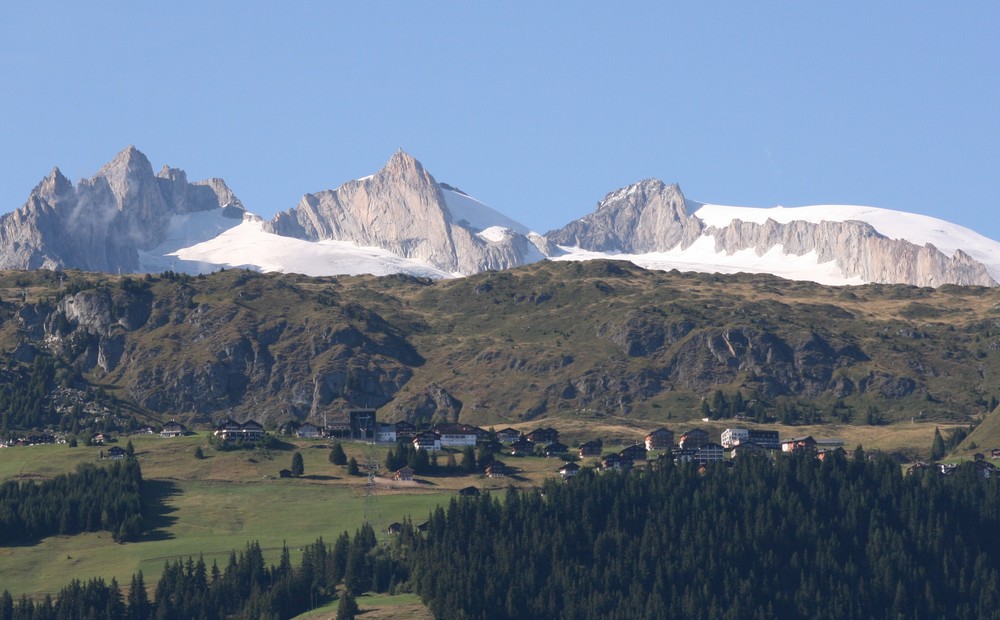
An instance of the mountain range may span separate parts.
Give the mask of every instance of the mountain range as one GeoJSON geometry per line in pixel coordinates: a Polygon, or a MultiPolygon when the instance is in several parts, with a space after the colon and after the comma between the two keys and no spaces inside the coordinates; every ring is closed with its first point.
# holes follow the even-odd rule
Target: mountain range
{"type": "Polygon", "coordinates": [[[0,217],[0,269],[62,269],[130,273],[173,271],[194,274],[232,267],[312,275],[403,273],[422,277],[449,278],[511,268],[543,260],[622,259],[650,269],[730,273],[764,273],[825,284],[901,283],[927,287],[948,284],[995,286],[1000,278],[1000,244],[969,229],[927,216],[870,207],[834,205],[766,209],[712,205],[687,200],[678,186],[650,178],[609,193],[591,214],[542,235],[448,184],[439,182],[415,159],[403,151],[395,152],[382,170],[332,189],[304,195],[298,204],[268,221],[249,212],[221,178],[190,183],[183,170],[165,167],[156,174],[146,156],[130,145],[89,179],[73,184],[56,168],[34,188],[23,207],[0,217]]]}

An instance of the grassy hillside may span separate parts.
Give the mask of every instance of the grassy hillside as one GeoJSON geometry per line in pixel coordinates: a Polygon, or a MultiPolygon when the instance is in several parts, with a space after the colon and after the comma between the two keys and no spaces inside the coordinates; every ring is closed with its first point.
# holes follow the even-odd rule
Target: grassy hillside
{"type": "MultiPolygon", "coordinates": [[[[0,589],[36,595],[53,594],[71,578],[116,577],[123,586],[137,570],[142,570],[148,585],[154,586],[166,560],[203,554],[209,566],[214,559],[224,566],[231,549],[241,550],[248,541],[258,540],[269,559],[276,561],[283,543],[293,551],[321,536],[331,542],[343,531],[354,532],[364,522],[366,505],[365,478],[347,475],[344,468],[328,463],[329,442],[296,439],[283,450],[216,452],[208,448],[204,434],[172,439],[141,435],[130,437],[143,470],[148,511],[144,518],[151,530],[139,542],[123,544],[113,542],[109,533],[49,537],[34,545],[0,548],[0,589]],[[295,450],[304,456],[305,477],[280,480],[278,470],[289,467],[295,450]],[[207,458],[195,459],[193,450],[201,445],[207,458]]],[[[376,509],[371,515],[377,531],[406,516],[419,523],[438,505],[449,502],[459,488],[471,485],[501,493],[509,485],[532,486],[554,473],[559,463],[547,459],[524,458],[506,462],[522,470],[516,475],[495,481],[476,475],[421,477],[411,483],[395,483],[387,477],[378,478],[376,509]]],[[[49,445],[0,450],[0,481],[40,479],[73,470],[77,463],[96,461],[102,448],[49,445]]],[[[365,445],[344,443],[347,454],[362,461],[370,449],[365,445]]],[[[378,458],[383,461],[387,447],[377,447],[378,458]]]]}
{"type": "Polygon", "coordinates": [[[1000,291],[978,287],[921,288],[905,286],[828,287],[758,275],[727,276],[644,271],[628,263],[596,261],[581,263],[547,263],[439,283],[403,277],[306,278],[301,276],[228,271],[201,277],[155,276],[126,278],[70,272],[58,278],[46,272],[0,273],[0,343],[8,358],[0,370],[0,386],[26,381],[31,359],[39,353],[52,353],[58,364],[56,383],[83,392],[101,390],[123,411],[157,423],[172,418],[205,422],[228,415],[270,420],[339,418],[351,406],[378,406],[382,419],[449,419],[496,426],[566,417],[595,419],[623,417],[679,424],[705,417],[701,402],[738,393],[749,417],[766,422],[859,424],[912,421],[967,424],[983,416],[999,395],[994,378],[1000,370],[1000,291]]]}

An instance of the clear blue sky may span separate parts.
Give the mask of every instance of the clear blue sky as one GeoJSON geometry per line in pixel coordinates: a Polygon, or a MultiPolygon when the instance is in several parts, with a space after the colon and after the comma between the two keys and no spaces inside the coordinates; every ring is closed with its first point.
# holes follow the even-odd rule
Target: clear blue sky
{"type": "Polygon", "coordinates": [[[750,206],[850,203],[912,211],[949,219],[1000,240],[1000,3],[994,2],[412,2],[11,2],[0,8],[0,212],[20,207],[36,183],[56,164],[73,180],[90,176],[124,147],[134,143],[158,167],[167,164],[187,170],[190,180],[222,176],[251,211],[267,216],[295,205],[303,193],[330,188],[378,170],[398,147],[413,153],[438,180],[450,183],[541,232],[588,214],[607,192],[649,176],[676,183],[694,200],[750,206]]]}

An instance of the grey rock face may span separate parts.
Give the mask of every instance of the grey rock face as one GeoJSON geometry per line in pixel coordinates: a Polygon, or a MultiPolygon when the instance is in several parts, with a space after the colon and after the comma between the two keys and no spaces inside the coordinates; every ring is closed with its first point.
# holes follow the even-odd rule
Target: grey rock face
{"type": "Polygon", "coordinates": [[[795,221],[783,224],[769,219],[763,224],[735,220],[724,228],[709,227],[705,233],[714,237],[716,251],[729,254],[751,248],[761,255],[780,243],[786,253],[797,255],[816,252],[818,262],[834,262],[848,278],[859,277],[866,282],[881,283],[899,283],[934,287],[947,284],[996,286],[995,282],[983,265],[960,251],[949,257],[930,244],[919,246],[904,240],[889,239],[880,234],[868,223],[857,221],[833,222],[825,221],[817,223],[795,221]]]}
{"type": "Polygon", "coordinates": [[[213,179],[197,183],[189,183],[183,170],[165,168],[155,176],[148,159],[134,147],[129,146],[90,179],[82,180],[75,186],[56,168],[33,191],[23,207],[0,218],[0,268],[9,269],[64,268],[69,267],[92,271],[133,272],[139,268],[138,251],[151,249],[162,242],[172,215],[225,208],[242,216],[243,206],[221,180],[213,179]]]}
{"type": "Polygon", "coordinates": [[[346,183],[335,189],[305,195],[296,207],[277,215],[265,228],[277,234],[314,241],[331,239],[384,248],[402,257],[422,260],[443,271],[470,274],[493,269],[503,269],[531,262],[535,244],[522,234],[509,230],[498,240],[486,239],[467,226],[454,222],[438,184],[419,162],[403,151],[397,151],[381,171],[367,178],[346,183]]]}
{"type": "Polygon", "coordinates": [[[558,245],[579,247],[590,251],[628,253],[633,254],[673,249],[679,245],[685,249],[701,235],[703,227],[702,221],[687,214],[684,197],[678,185],[665,185],[662,181],[650,179],[610,193],[599,203],[595,212],[558,230],[547,233],[546,238],[558,245]]]}
{"type": "Polygon", "coordinates": [[[834,262],[846,278],[857,278],[870,283],[901,283],[919,286],[937,286],[948,284],[996,286],[997,282],[989,274],[985,266],[960,250],[949,257],[930,244],[922,246],[906,241],[886,238],[865,222],[855,221],[813,223],[804,221],[780,223],[770,219],[762,224],[737,220],[722,228],[705,226],[699,218],[687,212],[685,200],[677,184],[668,186],[657,180],[646,180],[611,193],[599,204],[595,212],[560,229],[547,233],[548,240],[558,245],[578,247],[590,251],[635,254],[685,249],[702,236],[712,236],[717,254],[730,254],[751,249],[761,256],[779,244],[785,253],[800,256],[815,251],[818,263],[834,262]]]}

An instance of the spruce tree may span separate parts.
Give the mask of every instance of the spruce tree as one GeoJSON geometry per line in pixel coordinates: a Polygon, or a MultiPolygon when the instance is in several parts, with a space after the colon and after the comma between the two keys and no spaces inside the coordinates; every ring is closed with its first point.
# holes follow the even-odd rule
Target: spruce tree
{"type": "Polygon", "coordinates": [[[938,460],[944,457],[946,452],[945,443],[940,431],[936,426],[931,449],[931,460],[938,460]]]}
{"type": "Polygon", "coordinates": [[[346,455],[340,442],[335,442],[331,450],[329,457],[330,462],[335,465],[346,465],[348,461],[346,455]]]}
{"type": "Polygon", "coordinates": [[[345,591],[340,600],[336,617],[336,620],[353,620],[360,611],[354,596],[349,590],[345,591]]]}
{"type": "Polygon", "coordinates": [[[293,476],[302,476],[304,473],[304,461],[301,453],[296,451],[293,455],[291,466],[291,471],[293,476]]]}

